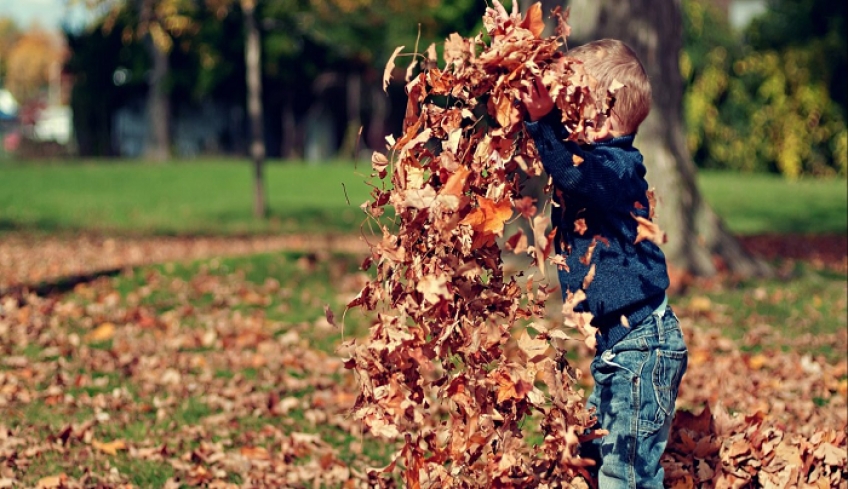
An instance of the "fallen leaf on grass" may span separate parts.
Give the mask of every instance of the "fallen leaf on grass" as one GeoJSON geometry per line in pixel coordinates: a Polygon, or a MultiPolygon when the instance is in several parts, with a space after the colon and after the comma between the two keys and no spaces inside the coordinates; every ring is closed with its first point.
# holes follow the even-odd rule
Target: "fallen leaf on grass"
{"type": "Polygon", "coordinates": [[[92,446],[97,450],[109,455],[117,455],[118,450],[125,450],[128,448],[125,442],[121,439],[108,442],[100,442],[96,440],[92,440],[92,446]]]}
{"type": "Polygon", "coordinates": [[[53,476],[49,476],[41,478],[37,483],[36,488],[39,489],[56,489],[60,488],[65,485],[68,480],[68,476],[62,472],[61,474],[53,476]]]}
{"type": "Polygon", "coordinates": [[[90,342],[101,342],[106,341],[110,339],[114,336],[116,328],[114,324],[110,322],[105,322],[96,328],[85,335],[85,339],[90,342]]]}

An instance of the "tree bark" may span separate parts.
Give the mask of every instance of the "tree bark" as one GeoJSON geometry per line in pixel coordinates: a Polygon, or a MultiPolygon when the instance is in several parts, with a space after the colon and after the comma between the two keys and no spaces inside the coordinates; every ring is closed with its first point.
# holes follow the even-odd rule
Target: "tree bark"
{"type": "Polygon", "coordinates": [[[281,154],[284,159],[292,159],[296,157],[296,135],[297,127],[296,120],[292,103],[292,97],[290,93],[286,93],[282,114],[282,139],[281,154]]]}
{"type": "Polygon", "coordinates": [[[679,57],[683,42],[680,0],[571,0],[572,45],[591,40],[609,38],[621,39],[636,52],[646,69],[652,83],[653,109],[638,131],[636,145],[643,153],[650,183],[655,188],[658,199],[657,221],[670,237],[663,249],[671,265],[696,275],[712,275],[722,268],[743,276],[770,274],[770,266],[752,257],[728,231],[700,194],[696,179],[696,168],[686,147],[682,112],[684,85],[679,66],[679,57]]]}
{"type": "Polygon", "coordinates": [[[254,216],[261,218],[267,217],[267,210],[263,172],[265,153],[262,103],[261,58],[261,51],[260,34],[255,15],[256,0],[240,0],[244,16],[246,39],[245,50],[247,93],[247,104],[250,129],[250,144],[249,149],[254,171],[254,216]]]}
{"type": "MultiPolygon", "coordinates": [[[[147,158],[159,162],[164,162],[170,158],[170,148],[171,144],[170,133],[171,106],[166,87],[166,83],[169,70],[169,53],[155,42],[149,31],[144,36],[144,44],[152,63],[148,81],[148,91],[146,103],[147,121],[148,126],[146,146],[144,153],[147,158]]],[[[149,25],[153,20],[155,0],[138,0],[136,4],[142,25],[149,25]]]]}
{"type": "Polygon", "coordinates": [[[347,74],[346,91],[346,102],[347,122],[342,144],[340,150],[340,155],[345,158],[349,157],[358,158],[357,152],[361,136],[362,125],[361,118],[362,74],[356,70],[347,74]]]}

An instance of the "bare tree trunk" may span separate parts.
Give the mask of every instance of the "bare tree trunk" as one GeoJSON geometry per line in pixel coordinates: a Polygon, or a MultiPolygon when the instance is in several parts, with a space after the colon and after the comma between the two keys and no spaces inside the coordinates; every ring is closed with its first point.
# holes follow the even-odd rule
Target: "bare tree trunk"
{"type": "MultiPolygon", "coordinates": [[[[165,85],[169,70],[169,53],[156,43],[149,32],[144,35],[144,44],[153,65],[149,75],[146,107],[148,128],[146,146],[144,152],[146,157],[157,162],[162,162],[169,159],[171,142],[170,137],[170,129],[171,109],[169,95],[166,90],[165,85]]],[[[138,0],[136,6],[142,24],[149,25],[153,17],[155,0],[138,0]]]]}
{"type": "Polygon", "coordinates": [[[294,158],[296,154],[295,148],[296,142],[296,133],[297,129],[291,94],[288,92],[285,96],[285,100],[282,113],[282,141],[281,154],[283,158],[294,158]]]}
{"type": "Polygon", "coordinates": [[[246,37],[245,50],[247,89],[248,93],[248,116],[250,124],[250,155],[254,169],[254,216],[264,218],[267,214],[263,170],[265,155],[265,150],[263,128],[263,114],[261,101],[262,93],[261,70],[261,47],[259,30],[255,15],[256,0],[240,0],[244,16],[246,37]]]}
{"type": "Polygon", "coordinates": [[[352,157],[355,159],[359,156],[356,154],[362,126],[360,114],[361,110],[362,84],[362,74],[357,71],[348,74],[346,85],[346,102],[347,122],[342,144],[340,150],[341,157],[352,157]]]}
{"type": "Polygon", "coordinates": [[[372,108],[369,120],[369,129],[366,136],[367,145],[370,149],[382,151],[386,145],[385,136],[387,133],[387,126],[386,122],[390,112],[390,100],[377,84],[372,84],[370,90],[371,104],[372,108]]]}
{"type": "Polygon", "coordinates": [[[682,48],[682,21],[679,0],[571,0],[571,22],[574,38],[579,41],[607,38],[620,39],[634,49],[643,63],[651,80],[653,93],[653,109],[639,130],[636,143],[644,155],[650,184],[655,187],[659,202],[657,213],[659,223],[668,234],[670,240],[663,248],[670,262],[677,267],[697,275],[710,275],[716,273],[719,261],[730,271],[745,276],[767,274],[771,270],[765,263],[752,257],[729,232],[701,196],[696,181],[696,169],[685,143],[682,108],[684,86],[679,66],[679,55],[682,48]]]}

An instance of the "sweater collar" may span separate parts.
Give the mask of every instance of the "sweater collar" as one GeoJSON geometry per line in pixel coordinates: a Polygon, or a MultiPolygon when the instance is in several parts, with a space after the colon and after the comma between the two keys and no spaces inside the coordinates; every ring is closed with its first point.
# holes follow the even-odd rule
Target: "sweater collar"
{"type": "Polygon", "coordinates": [[[609,146],[628,147],[632,147],[635,136],[634,134],[629,134],[620,136],[605,140],[593,143],[594,146],[609,146]]]}

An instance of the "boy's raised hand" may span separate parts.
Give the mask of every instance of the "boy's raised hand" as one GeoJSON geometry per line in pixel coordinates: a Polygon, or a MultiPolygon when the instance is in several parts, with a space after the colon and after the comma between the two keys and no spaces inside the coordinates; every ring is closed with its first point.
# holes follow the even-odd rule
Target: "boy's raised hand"
{"type": "Polygon", "coordinates": [[[542,82],[541,78],[537,76],[529,86],[526,93],[520,94],[520,100],[524,105],[531,121],[537,121],[549,113],[554,107],[554,102],[548,90],[542,82]]]}

